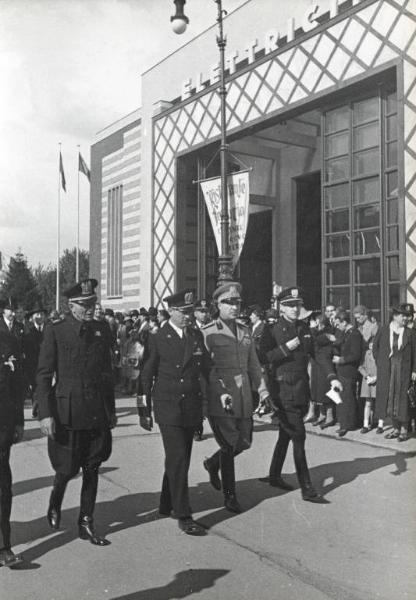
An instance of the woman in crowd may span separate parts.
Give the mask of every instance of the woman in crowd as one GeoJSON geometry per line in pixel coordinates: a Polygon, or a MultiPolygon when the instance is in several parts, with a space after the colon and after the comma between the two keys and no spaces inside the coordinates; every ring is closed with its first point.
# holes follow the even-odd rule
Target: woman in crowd
{"type": "MultiPolygon", "coordinates": [[[[361,390],[360,396],[364,403],[364,413],[363,426],[360,431],[363,434],[367,433],[372,429],[374,410],[374,405],[376,394],[377,368],[373,354],[373,338],[368,339],[368,346],[361,364],[359,368],[359,373],[362,375],[361,390]]],[[[377,433],[382,433],[383,429],[379,427],[377,429],[377,433]]]]}
{"type": "Polygon", "coordinates": [[[392,317],[389,324],[381,327],[374,340],[373,351],[377,367],[377,380],[376,413],[379,420],[379,425],[383,426],[385,417],[391,417],[393,426],[393,430],[386,435],[387,440],[396,438],[401,442],[408,440],[408,423],[409,417],[408,396],[407,392],[411,381],[416,379],[416,341],[415,332],[406,326],[411,311],[408,304],[402,304],[392,310],[392,317]]]}
{"type": "Polygon", "coordinates": [[[334,352],[334,347],[335,337],[328,328],[325,317],[322,313],[314,313],[311,318],[310,323],[310,328],[313,340],[314,356],[311,362],[311,396],[314,404],[319,410],[319,414],[310,420],[308,419],[304,422],[311,422],[314,426],[318,425],[323,429],[335,425],[334,404],[325,394],[331,389],[327,374],[331,369],[334,352]]]}
{"type": "Polygon", "coordinates": [[[337,405],[337,414],[340,427],[337,432],[340,437],[344,437],[348,430],[353,430],[356,426],[356,385],[358,374],[358,368],[360,364],[363,350],[363,340],[360,332],[351,325],[350,320],[346,311],[342,309],[338,309],[334,319],[334,324],[337,331],[337,336],[336,347],[340,356],[334,356],[332,360],[336,367],[339,381],[342,383],[343,389],[341,393],[342,402],[337,405]]]}

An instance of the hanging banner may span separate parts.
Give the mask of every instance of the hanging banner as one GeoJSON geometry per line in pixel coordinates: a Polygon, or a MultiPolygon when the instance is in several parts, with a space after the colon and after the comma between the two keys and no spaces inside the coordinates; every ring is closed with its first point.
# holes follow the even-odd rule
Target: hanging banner
{"type": "MultiPolygon", "coordinates": [[[[230,253],[232,257],[233,268],[235,268],[240,256],[244,243],[247,228],[249,212],[249,171],[240,171],[227,176],[228,206],[230,222],[229,230],[230,234],[229,237],[230,253]]],[[[219,254],[221,254],[221,177],[217,177],[200,181],[202,191],[210,218],[216,241],[219,254]]]]}

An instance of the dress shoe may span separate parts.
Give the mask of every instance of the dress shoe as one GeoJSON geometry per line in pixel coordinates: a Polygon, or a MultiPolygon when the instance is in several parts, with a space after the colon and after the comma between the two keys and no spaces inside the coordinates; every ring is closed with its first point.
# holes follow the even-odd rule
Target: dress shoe
{"type": "Polygon", "coordinates": [[[159,515],[163,517],[167,517],[171,516],[172,510],[172,509],[163,506],[159,506],[158,513],[159,515]]]}
{"type": "Polygon", "coordinates": [[[235,495],[231,495],[225,496],[224,501],[224,507],[229,511],[234,513],[239,514],[243,512],[243,510],[237,499],[235,495]]]}
{"type": "Polygon", "coordinates": [[[302,500],[317,503],[322,503],[323,499],[321,495],[319,495],[313,487],[310,487],[302,489],[302,500]]]}
{"type": "Polygon", "coordinates": [[[10,567],[14,566],[23,562],[23,556],[19,554],[14,554],[11,549],[2,549],[0,552],[0,567],[5,566],[10,567]]]}
{"type": "Polygon", "coordinates": [[[61,517],[61,513],[60,509],[52,506],[50,506],[47,513],[47,518],[49,525],[52,529],[57,530],[59,529],[61,517]]]}
{"type": "Polygon", "coordinates": [[[360,432],[361,434],[365,434],[369,432],[370,431],[369,427],[364,426],[364,427],[361,428],[360,432]]]}
{"type": "Polygon", "coordinates": [[[384,431],[383,427],[378,426],[376,429],[376,434],[382,434],[384,431]]]}
{"type": "Polygon", "coordinates": [[[344,437],[346,434],[348,430],[346,429],[341,428],[339,429],[338,429],[337,433],[339,437],[344,437]]]}
{"type": "Polygon", "coordinates": [[[399,431],[395,431],[395,430],[385,435],[385,439],[395,439],[399,437],[399,431]]]}
{"type": "Polygon", "coordinates": [[[320,426],[323,422],[324,424],[325,419],[317,419],[313,421],[312,422],[312,426],[320,426]]]}
{"type": "Polygon", "coordinates": [[[259,481],[266,483],[270,483],[268,484],[273,487],[277,487],[284,490],[291,491],[294,489],[293,487],[280,477],[274,478],[266,477],[262,477],[264,478],[259,478],[259,481]]]}
{"type": "Polygon", "coordinates": [[[406,433],[402,433],[397,437],[398,442],[404,442],[408,440],[409,439],[409,435],[406,433]]]}
{"type": "Polygon", "coordinates": [[[202,464],[209,474],[209,479],[212,486],[217,490],[221,490],[221,481],[219,476],[218,469],[209,464],[209,459],[205,459],[202,464]]]}
{"type": "Polygon", "coordinates": [[[336,423],[336,421],[329,421],[331,422],[327,422],[321,423],[320,428],[323,430],[330,427],[334,426],[336,423]]]}
{"type": "Polygon", "coordinates": [[[178,526],[185,534],[195,536],[204,536],[208,533],[203,527],[196,522],[190,517],[182,519],[178,519],[178,526]]]}
{"type": "Polygon", "coordinates": [[[85,540],[89,540],[93,545],[102,546],[110,545],[111,543],[110,541],[97,535],[94,529],[93,522],[92,518],[88,517],[82,517],[79,522],[79,538],[85,540]]]}

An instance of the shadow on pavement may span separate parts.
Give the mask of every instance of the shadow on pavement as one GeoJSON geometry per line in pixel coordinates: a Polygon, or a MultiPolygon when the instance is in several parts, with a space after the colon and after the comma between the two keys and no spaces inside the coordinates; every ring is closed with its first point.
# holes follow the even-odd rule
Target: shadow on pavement
{"type": "MultiPolygon", "coordinates": [[[[51,476],[46,476],[20,481],[13,483],[13,495],[14,497],[47,487],[51,487],[54,479],[54,474],[49,475],[51,476]]],[[[100,474],[105,474],[119,469],[116,467],[101,467],[100,470],[100,474]]],[[[81,476],[79,475],[73,479],[75,479],[81,476]]]]}
{"type": "MultiPolygon", "coordinates": [[[[99,533],[109,535],[159,519],[158,509],[160,492],[144,492],[121,496],[117,498],[97,503],[95,514],[96,527],[99,533]]],[[[359,458],[351,460],[328,463],[310,468],[311,478],[318,491],[326,494],[336,488],[349,483],[359,476],[393,464],[396,468],[391,475],[399,475],[407,470],[407,460],[416,456],[416,452],[391,454],[387,456],[370,458],[359,458]],[[324,487],[324,481],[329,478],[333,478],[332,482],[324,487]]],[[[79,511],[78,506],[65,510],[65,500],[61,523],[63,528],[69,527],[54,534],[49,528],[45,516],[26,522],[12,522],[13,544],[25,544],[46,538],[25,551],[25,560],[30,562],[53,550],[78,539],[77,523],[79,511]]],[[[194,513],[212,510],[210,514],[202,516],[197,520],[208,529],[237,515],[224,510],[222,493],[214,490],[209,483],[204,482],[190,488],[190,499],[194,513]]],[[[289,492],[272,487],[253,478],[237,482],[237,495],[244,509],[249,510],[266,500],[284,495],[289,492]]],[[[20,493],[41,487],[52,481],[52,478],[44,477],[26,482],[19,482],[20,493]]],[[[296,485],[296,474],[284,475],[289,483],[296,485]]],[[[104,473],[114,469],[105,466],[99,472],[104,473]]],[[[124,598],[140,598],[145,596],[124,596],[124,598]]],[[[162,599],[171,597],[160,595],[162,599]]],[[[172,522],[172,526],[176,528],[176,523],[172,522]]]]}
{"type": "Polygon", "coordinates": [[[229,570],[219,569],[190,569],[176,574],[174,580],[164,586],[152,588],[113,598],[112,600],[168,600],[185,598],[201,591],[205,589],[213,587],[218,579],[229,573],[229,570]]]}

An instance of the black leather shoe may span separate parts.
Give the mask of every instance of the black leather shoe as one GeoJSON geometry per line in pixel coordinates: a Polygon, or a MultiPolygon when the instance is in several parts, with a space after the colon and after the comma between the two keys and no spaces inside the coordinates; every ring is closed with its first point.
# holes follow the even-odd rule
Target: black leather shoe
{"type": "Polygon", "coordinates": [[[397,437],[398,442],[404,442],[408,440],[409,439],[409,435],[406,433],[402,433],[397,437]]]}
{"type": "Polygon", "coordinates": [[[234,513],[239,514],[243,512],[243,510],[237,499],[235,495],[229,495],[224,498],[224,507],[229,511],[234,513]]]}
{"type": "Polygon", "coordinates": [[[61,514],[61,512],[59,508],[57,508],[50,506],[47,513],[47,519],[50,527],[55,530],[58,530],[60,526],[61,514]]]}
{"type": "Polygon", "coordinates": [[[266,483],[269,483],[270,486],[279,488],[284,490],[291,491],[294,489],[293,487],[280,477],[276,478],[264,477],[263,478],[259,478],[259,481],[266,483]]]}
{"type": "Polygon", "coordinates": [[[323,422],[324,424],[325,419],[317,419],[313,421],[312,422],[312,426],[320,426],[323,422]]]}
{"type": "Polygon", "coordinates": [[[325,502],[321,495],[319,495],[313,487],[311,487],[302,490],[302,499],[305,501],[313,502],[314,503],[320,503],[325,502]]]}
{"type": "Polygon", "coordinates": [[[399,431],[393,430],[393,431],[385,435],[385,439],[394,439],[398,438],[400,434],[399,431]]]}
{"type": "Polygon", "coordinates": [[[102,546],[110,545],[111,543],[110,541],[97,535],[94,529],[93,520],[89,517],[83,517],[79,522],[79,535],[80,539],[89,540],[93,545],[102,546]]]}
{"type": "Polygon", "coordinates": [[[209,479],[212,486],[217,490],[221,490],[221,481],[219,476],[218,469],[215,468],[210,465],[209,460],[210,459],[206,459],[203,461],[203,465],[209,474],[209,479]]]}
{"type": "Polygon", "coordinates": [[[200,525],[191,518],[190,517],[183,519],[178,519],[178,526],[185,534],[195,536],[205,536],[208,532],[200,525]]]}
{"type": "Polygon", "coordinates": [[[330,427],[334,426],[336,423],[336,421],[331,421],[329,422],[325,422],[320,425],[320,428],[323,430],[330,427]]]}
{"type": "Polygon", "coordinates": [[[346,429],[342,429],[342,428],[338,430],[337,433],[339,437],[344,437],[346,434],[348,430],[346,429]]]}
{"type": "Polygon", "coordinates": [[[11,549],[4,549],[0,551],[0,567],[5,566],[10,567],[14,566],[23,562],[23,556],[19,554],[14,554],[11,549]]]}

